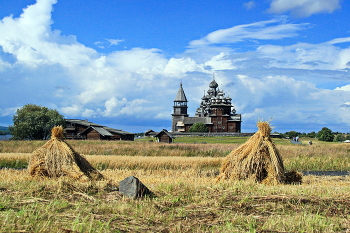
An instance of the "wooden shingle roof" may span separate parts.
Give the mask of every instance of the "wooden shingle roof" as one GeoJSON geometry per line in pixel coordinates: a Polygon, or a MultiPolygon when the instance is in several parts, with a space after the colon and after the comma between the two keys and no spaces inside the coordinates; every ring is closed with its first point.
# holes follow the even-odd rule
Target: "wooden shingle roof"
{"type": "Polygon", "coordinates": [[[122,135],[134,135],[134,133],[127,132],[119,129],[116,129],[93,123],[86,120],[72,119],[66,119],[66,122],[70,122],[69,123],[82,125],[87,127],[88,128],[81,133],[82,134],[91,127],[103,136],[113,136],[113,134],[111,133],[122,135]]]}
{"type": "Polygon", "coordinates": [[[166,130],[163,130],[161,131],[154,136],[154,137],[158,137],[162,135],[163,133],[167,135],[171,138],[173,139],[176,138],[172,135],[166,130]]]}
{"type": "Polygon", "coordinates": [[[175,98],[174,102],[188,102],[186,96],[182,87],[182,83],[180,83],[180,87],[175,98]]]}

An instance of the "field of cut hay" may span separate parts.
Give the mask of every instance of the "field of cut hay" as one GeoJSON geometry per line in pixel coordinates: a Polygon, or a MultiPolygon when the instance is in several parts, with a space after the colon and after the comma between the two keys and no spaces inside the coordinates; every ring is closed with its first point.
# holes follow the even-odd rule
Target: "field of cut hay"
{"type": "MultiPolygon", "coordinates": [[[[66,177],[51,178],[30,176],[27,170],[7,169],[0,169],[0,232],[345,232],[350,231],[350,176],[303,176],[303,183],[299,185],[269,185],[256,183],[252,180],[225,180],[215,183],[222,163],[227,155],[234,149],[238,148],[241,144],[166,144],[129,142],[69,141],[70,145],[87,159],[92,166],[98,169],[107,180],[79,182],[66,177]],[[108,184],[117,184],[127,176],[135,176],[154,193],[154,196],[135,200],[123,196],[108,184]]],[[[318,144],[311,146],[281,145],[276,143],[287,171],[293,170],[302,171],[348,171],[350,167],[349,153],[350,145],[342,144],[318,144]]],[[[13,166],[26,167],[32,152],[46,143],[37,141],[28,142],[0,142],[0,164],[13,166]]]]}

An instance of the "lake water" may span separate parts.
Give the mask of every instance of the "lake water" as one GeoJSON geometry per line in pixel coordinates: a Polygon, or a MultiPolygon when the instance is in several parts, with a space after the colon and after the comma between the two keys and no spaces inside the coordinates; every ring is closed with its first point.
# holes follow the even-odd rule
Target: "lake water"
{"type": "Polygon", "coordinates": [[[4,140],[8,140],[13,136],[11,135],[0,135],[0,141],[4,140]]]}

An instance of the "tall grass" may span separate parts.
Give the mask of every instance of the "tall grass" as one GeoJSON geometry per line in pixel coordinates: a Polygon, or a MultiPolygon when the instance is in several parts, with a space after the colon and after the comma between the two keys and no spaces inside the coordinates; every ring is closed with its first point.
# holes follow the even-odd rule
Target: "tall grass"
{"type": "MultiPolygon", "coordinates": [[[[147,142],[99,141],[66,141],[79,153],[85,155],[88,159],[92,161],[92,165],[96,166],[100,169],[115,168],[134,168],[138,166],[149,169],[170,168],[176,168],[178,169],[196,166],[202,167],[219,169],[222,158],[226,157],[232,150],[241,145],[237,143],[208,144],[197,144],[183,143],[167,144],[147,142]],[[205,165],[206,158],[213,159],[214,163],[210,165],[205,165]]],[[[280,151],[286,170],[294,170],[301,171],[305,170],[314,171],[319,170],[324,171],[335,170],[350,171],[350,144],[342,143],[332,143],[326,144],[315,142],[312,146],[306,145],[277,144],[276,148],[280,151]]],[[[21,168],[26,166],[28,156],[36,149],[43,145],[47,141],[0,141],[0,167],[14,167],[21,168]],[[29,155],[21,155],[21,153],[26,153],[29,155]],[[9,153],[10,159],[5,155],[9,153]]]]}
{"type": "MultiPolygon", "coordinates": [[[[146,142],[135,142],[113,141],[79,141],[75,140],[69,141],[65,141],[74,148],[78,152],[85,155],[116,155],[139,156],[183,156],[188,157],[199,156],[222,157],[235,148],[237,148],[238,144],[191,144],[183,143],[169,144],[146,142]]],[[[43,145],[47,141],[0,141],[0,153],[30,153],[43,145]]]]}

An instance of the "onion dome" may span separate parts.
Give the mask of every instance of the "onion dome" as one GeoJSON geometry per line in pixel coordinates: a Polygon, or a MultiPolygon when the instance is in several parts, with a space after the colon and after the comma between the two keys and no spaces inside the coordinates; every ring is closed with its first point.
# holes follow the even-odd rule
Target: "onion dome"
{"type": "Polygon", "coordinates": [[[214,79],[209,85],[210,88],[217,88],[218,86],[218,85],[214,79]]]}

